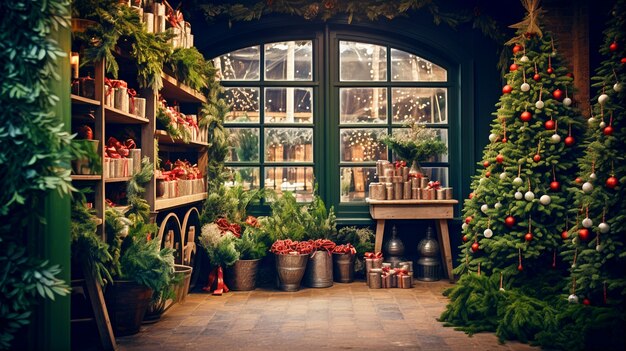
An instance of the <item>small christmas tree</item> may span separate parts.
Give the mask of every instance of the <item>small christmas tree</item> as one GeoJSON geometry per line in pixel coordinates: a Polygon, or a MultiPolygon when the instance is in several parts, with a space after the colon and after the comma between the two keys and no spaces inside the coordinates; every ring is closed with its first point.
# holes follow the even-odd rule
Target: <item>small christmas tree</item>
{"type": "Polygon", "coordinates": [[[596,97],[592,100],[594,104],[584,144],[586,148],[584,154],[579,161],[579,170],[576,189],[572,189],[576,195],[575,205],[571,212],[572,226],[568,233],[562,234],[572,240],[567,240],[568,248],[562,255],[571,265],[571,274],[568,287],[570,302],[581,302],[587,305],[610,305],[624,308],[626,296],[626,200],[626,161],[623,156],[626,148],[626,95],[623,86],[626,82],[626,1],[618,0],[612,11],[604,33],[604,41],[600,49],[604,59],[592,80],[597,92],[596,97]]]}

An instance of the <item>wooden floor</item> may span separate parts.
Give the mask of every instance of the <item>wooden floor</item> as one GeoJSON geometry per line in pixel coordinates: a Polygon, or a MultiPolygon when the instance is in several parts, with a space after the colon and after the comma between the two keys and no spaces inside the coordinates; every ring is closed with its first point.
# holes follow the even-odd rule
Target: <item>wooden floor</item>
{"type": "Polygon", "coordinates": [[[444,309],[447,299],[440,293],[451,284],[445,281],[427,283],[418,281],[413,289],[368,289],[362,280],[349,284],[335,283],[333,287],[320,289],[306,288],[294,293],[281,292],[276,290],[260,289],[249,292],[231,292],[218,297],[207,294],[190,294],[184,304],[175,305],[155,324],[142,326],[140,333],[133,336],[117,338],[120,350],[280,350],[427,350],[537,350],[527,345],[511,342],[501,345],[493,334],[485,333],[469,337],[465,334],[443,326],[436,319],[444,309]]]}

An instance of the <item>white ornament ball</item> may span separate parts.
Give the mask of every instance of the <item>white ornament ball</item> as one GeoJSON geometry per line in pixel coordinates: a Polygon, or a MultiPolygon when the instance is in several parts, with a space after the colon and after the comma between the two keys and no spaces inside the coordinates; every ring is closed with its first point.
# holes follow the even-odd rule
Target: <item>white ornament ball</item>
{"type": "Polygon", "coordinates": [[[463,223],[462,226],[462,230],[466,230],[468,228],[468,224],[467,223],[463,223]]]}
{"type": "Polygon", "coordinates": [[[596,245],[595,249],[596,249],[597,252],[601,252],[603,248],[603,246],[601,245],[596,245]]]}
{"type": "Polygon", "coordinates": [[[487,228],[488,229],[485,229],[483,233],[486,238],[491,238],[493,235],[493,231],[491,229],[487,228]]]}
{"type": "Polygon", "coordinates": [[[552,51],[550,55],[552,56],[550,57],[556,57],[557,53],[557,51],[555,50],[553,51],[552,51]]]}
{"type": "Polygon", "coordinates": [[[610,227],[607,223],[603,222],[598,225],[598,227],[599,229],[602,234],[608,233],[610,229],[610,227]]]}
{"type": "Polygon", "coordinates": [[[520,87],[521,91],[526,92],[530,90],[530,85],[527,83],[523,83],[520,87]]]}
{"type": "Polygon", "coordinates": [[[525,55],[524,55],[520,58],[520,62],[521,62],[525,63],[529,61],[529,58],[525,55]]]}
{"type": "Polygon", "coordinates": [[[535,197],[535,194],[531,191],[527,191],[524,195],[525,200],[529,201],[533,201],[535,197]]]}
{"type": "Polygon", "coordinates": [[[535,104],[536,108],[538,109],[542,109],[545,105],[543,101],[542,100],[538,100],[535,104]]]}
{"type": "Polygon", "coordinates": [[[573,103],[572,102],[571,98],[567,97],[563,99],[563,105],[565,106],[569,106],[573,103]]]}
{"type": "Polygon", "coordinates": [[[520,185],[524,182],[523,181],[520,177],[516,177],[513,181],[513,185],[519,186],[520,185]]]}
{"type": "Polygon", "coordinates": [[[556,133],[551,136],[550,141],[555,144],[559,143],[561,140],[561,138],[559,134],[556,133]]]}
{"type": "Polygon", "coordinates": [[[570,296],[569,294],[568,301],[570,303],[577,304],[579,301],[579,299],[577,295],[573,294],[571,294],[570,296]]]}
{"type": "Polygon", "coordinates": [[[586,228],[591,228],[593,224],[593,221],[588,217],[587,217],[582,220],[582,225],[586,228]]]}
{"type": "Polygon", "coordinates": [[[602,120],[599,124],[599,127],[603,129],[604,128],[606,127],[606,123],[603,121],[602,120]]]}
{"type": "Polygon", "coordinates": [[[484,213],[486,213],[488,211],[489,207],[487,204],[483,204],[480,208],[480,210],[484,213]]]}
{"type": "Polygon", "coordinates": [[[502,205],[500,202],[496,202],[498,203],[494,204],[494,208],[499,209],[503,206],[502,205]]]}
{"type": "Polygon", "coordinates": [[[523,194],[521,192],[517,191],[514,195],[515,199],[520,200],[523,198],[523,194]]]}
{"type": "Polygon", "coordinates": [[[480,178],[479,182],[481,185],[484,184],[487,179],[485,178],[480,178]]]}
{"type": "Polygon", "coordinates": [[[490,142],[494,142],[496,141],[498,136],[496,134],[492,133],[489,136],[489,140],[490,142]]]}
{"type": "Polygon", "coordinates": [[[590,124],[593,124],[595,122],[595,118],[594,117],[590,117],[588,120],[589,125],[590,124]]]}
{"type": "Polygon", "coordinates": [[[582,185],[582,189],[584,193],[590,193],[593,189],[594,188],[592,184],[590,182],[586,182],[582,185]]]}
{"type": "Polygon", "coordinates": [[[501,292],[505,292],[505,289],[504,288],[500,288],[499,291],[501,292]]]}
{"type": "Polygon", "coordinates": [[[589,177],[589,179],[594,180],[598,177],[597,176],[595,173],[591,173],[589,177]]]}
{"type": "Polygon", "coordinates": [[[548,195],[542,195],[540,198],[540,203],[545,206],[545,205],[549,205],[551,202],[551,197],[548,195]]]}
{"type": "Polygon", "coordinates": [[[622,86],[620,82],[614,84],[613,89],[616,92],[620,92],[622,90],[622,86]]]}
{"type": "Polygon", "coordinates": [[[601,94],[598,98],[598,102],[602,105],[606,103],[609,99],[609,96],[606,94],[601,94]]]}
{"type": "Polygon", "coordinates": [[[502,172],[499,176],[500,179],[503,180],[507,178],[508,176],[509,175],[505,172],[502,172]]]}

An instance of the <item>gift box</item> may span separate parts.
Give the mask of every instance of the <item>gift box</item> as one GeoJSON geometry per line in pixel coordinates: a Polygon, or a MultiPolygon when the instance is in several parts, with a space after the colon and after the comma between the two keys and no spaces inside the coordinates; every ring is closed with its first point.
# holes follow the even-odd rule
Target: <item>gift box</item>
{"type": "Polygon", "coordinates": [[[399,288],[408,289],[413,287],[412,283],[413,279],[413,273],[411,272],[401,271],[403,272],[399,272],[396,276],[397,286],[399,288]]]}
{"type": "Polygon", "coordinates": [[[133,165],[131,169],[132,169],[131,175],[133,175],[139,173],[141,169],[141,149],[130,149],[129,152],[129,156],[132,161],[133,165]]]}
{"type": "Polygon", "coordinates": [[[156,16],[165,16],[165,12],[166,8],[164,4],[158,2],[154,2],[153,4],[152,2],[152,13],[156,16]]]}
{"type": "Polygon", "coordinates": [[[131,158],[123,158],[123,177],[127,177],[131,176],[133,171],[134,165],[134,160],[131,158]]]}
{"type": "Polygon", "coordinates": [[[419,187],[423,189],[428,187],[429,178],[424,176],[425,177],[420,178],[420,185],[419,187]]]}
{"type": "Polygon", "coordinates": [[[145,118],[146,112],[145,114],[146,108],[146,99],[144,98],[138,97],[134,97],[130,99],[129,104],[131,108],[129,112],[130,113],[139,117],[144,118],[145,118]]]}
{"type": "Polygon", "coordinates": [[[123,177],[123,167],[124,167],[122,158],[110,158],[110,165],[109,174],[110,178],[118,178],[123,177]]]}
{"type": "Polygon", "coordinates": [[[154,21],[155,17],[153,13],[144,13],[143,16],[143,21],[145,25],[146,31],[149,33],[154,33],[155,27],[154,21]]]}
{"type": "Polygon", "coordinates": [[[110,167],[111,169],[111,158],[107,157],[104,158],[103,167],[103,176],[106,180],[106,178],[111,178],[110,167]]]}
{"type": "Polygon", "coordinates": [[[164,15],[155,15],[155,24],[154,22],[155,27],[154,32],[156,33],[165,32],[166,28],[166,16],[164,15]]]}
{"type": "Polygon", "coordinates": [[[128,91],[127,87],[123,86],[119,86],[115,88],[114,89],[114,106],[115,108],[124,112],[128,112],[129,106],[129,100],[128,91]]]}
{"type": "Polygon", "coordinates": [[[373,271],[371,271],[367,276],[367,283],[369,288],[374,289],[378,289],[382,288],[382,283],[381,272],[373,271]]]}
{"type": "Polygon", "coordinates": [[[204,187],[204,179],[200,178],[198,179],[194,179],[192,185],[193,183],[193,187],[192,192],[194,194],[202,193],[206,191],[204,187]]]}
{"type": "Polygon", "coordinates": [[[186,42],[186,47],[189,48],[193,47],[194,45],[194,35],[188,32],[186,42]]]}
{"type": "Polygon", "coordinates": [[[78,78],[72,81],[72,93],[77,95],[91,99],[95,99],[95,79],[88,76],[84,77],[78,78]]]}
{"type": "Polygon", "coordinates": [[[178,180],[178,196],[185,196],[192,195],[192,184],[194,180],[187,180],[182,179],[178,180]]]}
{"type": "Polygon", "coordinates": [[[167,193],[169,198],[174,198],[179,196],[178,189],[178,182],[177,180],[174,180],[166,182],[167,188],[167,193]]]}
{"type": "Polygon", "coordinates": [[[113,107],[115,106],[114,100],[115,96],[114,93],[114,88],[110,85],[105,83],[104,88],[104,103],[106,106],[113,107]]]}
{"type": "Polygon", "coordinates": [[[171,29],[174,35],[170,40],[170,42],[174,48],[179,48],[181,45],[181,35],[182,31],[181,29],[177,27],[176,27],[171,28],[171,29]]]}
{"type": "Polygon", "coordinates": [[[136,12],[138,14],[140,21],[144,18],[143,17],[144,11],[142,7],[138,6],[131,6],[132,11],[136,12]]]}
{"type": "Polygon", "coordinates": [[[440,189],[442,188],[435,190],[435,199],[438,200],[445,200],[446,198],[445,189],[440,189]]]}
{"type": "Polygon", "coordinates": [[[421,195],[421,199],[426,200],[434,200],[435,198],[435,193],[434,189],[424,188],[422,188],[421,195]]]}

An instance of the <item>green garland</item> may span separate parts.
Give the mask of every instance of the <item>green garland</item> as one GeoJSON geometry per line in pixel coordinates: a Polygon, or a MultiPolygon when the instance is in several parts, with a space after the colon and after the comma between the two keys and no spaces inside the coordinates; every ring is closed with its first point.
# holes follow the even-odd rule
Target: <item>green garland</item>
{"type": "Polygon", "coordinates": [[[212,61],[206,61],[201,53],[194,47],[190,48],[178,48],[166,59],[165,66],[172,70],[176,79],[184,83],[193,89],[198,90],[203,90],[207,88],[210,81],[215,79],[216,70],[213,66],[212,61]]]}
{"type": "Polygon", "coordinates": [[[473,28],[478,28],[488,37],[498,41],[502,41],[502,34],[497,24],[492,18],[480,14],[480,11],[469,12],[469,11],[455,13],[442,11],[435,0],[325,0],[321,1],[301,0],[266,0],[257,2],[216,4],[212,1],[199,5],[208,20],[213,20],[218,17],[223,16],[228,17],[229,25],[234,21],[247,21],[258,20],[262,17],[274,13],[302,17],[307,20],[320,20],[325,21],[342,16],[347,18],[348,23],[355,21],[376,21],[382,19],[391,20],[398,17],[406,17],[415,11],[427,11],[432,15],[434,24],[444,23],[452,27],[456,27],[461,24],[471,23],[473,28]]]}
{"type": "Polygon", "coordinates": [[[69,294],[68,286],[57,278],[62,269],[38,258],[26,249],[27,235],[36,236],[44,197],[52,190],[66,195],[72,191],[69,163],[76,153],[71,143],[72,136],[64,130],[53,110],[59,99],[51,90],[51,81],[60,79],[56,62],[65,62],[67,56],[49,34],[58,28],[69,26],[69,0],[34,1],[16,0],[2,5],[2,20],[0,27],[0,101],[2,107],[0,114],[0,163],[2,170],[2,190],[0,200],[0,349],[11,349],[16,332],[29,323],[34,306],[43,299],[53,299],[69,294]]]}

